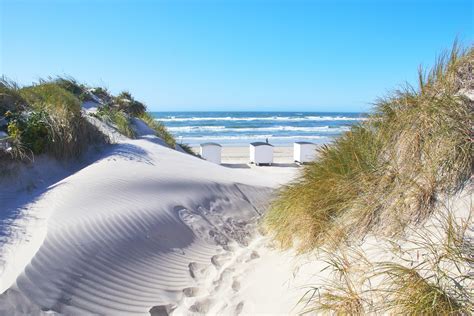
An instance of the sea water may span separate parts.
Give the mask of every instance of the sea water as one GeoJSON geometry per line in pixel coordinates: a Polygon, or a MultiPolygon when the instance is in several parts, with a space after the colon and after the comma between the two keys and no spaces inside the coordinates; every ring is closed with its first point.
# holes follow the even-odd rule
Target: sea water
{"type": "Polygon", "coordinates": [[[155,118],[165,124],[168,129],[176,138],[178,142],[196,146],[204,142],[215,142],[228,146],[243,146],[255,141],[268,141],[274,145],[289,146],[296,141],[308,141],[320,144],[329,142],[342,133],[349,130],[352,125],[363,121],[366,117],[365,113],[321,112],[152,112],[155,118]]]}

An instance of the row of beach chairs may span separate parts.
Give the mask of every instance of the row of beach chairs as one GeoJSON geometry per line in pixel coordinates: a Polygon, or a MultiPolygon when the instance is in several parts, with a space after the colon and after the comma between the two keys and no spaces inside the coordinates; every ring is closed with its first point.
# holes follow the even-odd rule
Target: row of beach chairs
{"type": "MultiPolygon", "coordinates": [[[[249,162],[258,166],[261,165],[273,165],[273,145],[267,142],[254,142],[249,144],[249,162]]],[[[301,164],[313,161],[315,159],[316,151],[316,144],[309,142],[294,142],[294,161],[301,164]]],[[[221,164],[221,152],[222,146],[219,144],[210,142],[208,143],[204,143],[200,145],[200,156],[204,159],[217,164],[221,164]]]]}

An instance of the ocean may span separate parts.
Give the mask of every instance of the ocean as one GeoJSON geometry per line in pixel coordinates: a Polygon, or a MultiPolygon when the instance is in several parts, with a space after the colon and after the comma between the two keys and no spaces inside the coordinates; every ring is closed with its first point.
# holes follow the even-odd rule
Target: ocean
{"type": "Polygon", "coordinates": [[[171,133],[175,136],[178,142],[196,146],[204,142],[216,142],[228,146],[247,146],[250,142],[267,140],[272,144],[280,146],[289,146],[296,141],[308,141],[320,144],[331,142],[336,137],[345,131],[349,130],[351,125],[361,122],[367,116],[363,113],[321,112],[153,112],[152,115],[159,121],[163,122],[171,133]]]}

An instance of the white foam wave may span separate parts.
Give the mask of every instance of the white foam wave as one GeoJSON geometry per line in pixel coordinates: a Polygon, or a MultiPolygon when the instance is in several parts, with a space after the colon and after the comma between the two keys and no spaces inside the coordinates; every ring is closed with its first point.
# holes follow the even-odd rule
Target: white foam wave
{"type": "Polygon", "coordinates": [[[273,140],[280,140],[303,139],[326,139],[330,138],[326,136],[315,135],[309,136],[311,135],[303,135],[281,136],[274,136],[271,134],[267,135],[249,135],[235,136],[237,135],[231,136],[214,136],[184,137],[180,140],[187,142],[210,140],[244,140],[263,139],[267,138],[273,140]]]}
{"type": "Polygon", "coordinates": [[[224,126],[182,126],[178,127],[168,127],[168,130],[172,132],[201,132],[206,131],[213,132],[211,131],[222,132],[271,132],[282,131],[305,132],[342,132],[347,131],[351,128],[347,126],[337,127],[322,126],[310,127],[284,126],[265,127],[247,128],[227,128],[224,126]]]}
{"type": "Polygon", "coordinates": [[[268,117],[209,117],[189,117],[185,118],[181,117],[172,117],[160,118],[155,119],[162,122],[173,122],[196,121],[276,121],[339,121],[362,121],[367,119],[363,117],[330,116],[315,116],[293,117],[274,116],[268,117]]]}

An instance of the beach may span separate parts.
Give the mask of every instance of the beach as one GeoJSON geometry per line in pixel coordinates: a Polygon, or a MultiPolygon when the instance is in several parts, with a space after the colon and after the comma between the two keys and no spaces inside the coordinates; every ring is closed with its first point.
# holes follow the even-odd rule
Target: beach
{"type": "Polygon", "coordinates": [[[7,210],[22,208],[21,214],[13,221],[18,228],[2,245],[0,313],[6,314],[21,313],[32,314],[53,311],[64,313],[87,313],[140,315],[144,314],[161,315],[174,311],[177,316],[193,313],[223,314],[262,312],[289,313],[294,306],[294,298],[301,294],[300,283],[292,281],[293,255],[281,254],[270,246],[270,240],[259,232],[258,224],[276,190],[296,177],[301,168],[291,163],[290,148],[276,148],[278,162],[273,166],[258,167],[245,165],[247,148],[224,148],[224,164],[220,166],[166,147],[161,140],[144,130],[136,140],[122,139],[114,146],[88,156],[88,161],[76,171],[65,170],[50,160],[41,161],[15,179],[3,179],[0,195],[7,210]],[[270,296],[260,303],[252,293],[266,291],[270,281],[275,285],[270,296]],[[265,268],[271,261],[276,269],[287,271],[275,279],[274,270],[265,268]],[[252,273],[258,273],[263,279],[247,278],[252,273]],[[17,192],[14,200],[5,199],[13,192],[17,192]],[[267,299],[278,297],[278,305],[267,299]],[[34,189],[24,190],[30,184],[35,183],[34,189]]]}
{"type": "Polygon", "coordinates": [[[277,316],[320,315],[474,315],[474,1],[200,1],[94,1],[0,0],[0,306],[0,316],[277,316]]]}

